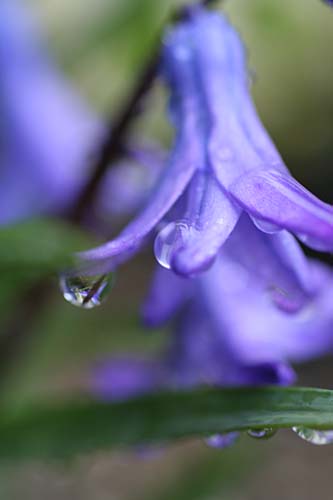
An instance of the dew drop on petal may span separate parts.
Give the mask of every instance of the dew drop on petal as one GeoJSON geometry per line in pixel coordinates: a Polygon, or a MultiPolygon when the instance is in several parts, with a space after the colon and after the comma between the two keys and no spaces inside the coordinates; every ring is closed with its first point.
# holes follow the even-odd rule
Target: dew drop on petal
{"type": "Polygon", "coordinates": [[[308,442],[312,444],[319,445],[333,444],[333,430],[322,430],[314,429],[302,426],[296,426],[291,428],[299,437],[308,442]]]}
{"type": "Polygon", "coordinates": [[[159,264],[166,269],[170,269],[172,259],[175,253],[182,248],[191,235],[196,231],[194,227],[184,220],[175,221],[168,224],[159,232],[155,239],[154,246],[154,250],[155,256],[159,264]]]}
{"type": "Polygon", "coordinates": [[[231,433],[219,434],[214,434],[204,439],[205,444],[210,447],[220,449],[232,446],[238,438],[240,433],[236,432],[229,432],[231,433]]]}
{"type": "Polygon", "coordinates": [[[248,436],[255,439],[268,439],[272,437],[276,434],[277,430],[270,427],[265,427],[267,428],[255,429],[249,429],[247,432],[248,436]]]}
{"type": "Polygon", "coordinates": [[[60,278],[59,285],[65,300],[75,306],[86,309],[91,309],[101,304],[104,300],[114,284],[114,274],[111,273],[98,276],[93,276],[69,275],[63,274],[60,278]]]}
{"type": "Polygon", "coordinates": [[[252,221],[254,224],[259,230],[268,234],[273,234],[281,231],[283,229],[282,228],[270,222],[268,222],[264,220],[256,218],[251,216],[252,221]]]}

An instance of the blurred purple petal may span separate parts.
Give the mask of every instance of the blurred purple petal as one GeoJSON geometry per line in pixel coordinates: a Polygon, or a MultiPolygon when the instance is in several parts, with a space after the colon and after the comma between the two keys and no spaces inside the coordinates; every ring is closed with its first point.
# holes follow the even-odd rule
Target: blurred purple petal
{"type": "Polygon", "coordinates": [[[80,187],[87,173],[90,156],[96,143],[101,136],[103,127],[62,78],[43,50],[42,45],[35,33],[35,26],[25,10],[23,2],[12,0],[3,0],[0,5],[0,65],[1,75],[0,90],[2,97],[2,119],[6,125],[2,130],[1,153],[1,176],[2,194],[0,200],[0,222],[7,223],[19,218],[46,211],[60,211],[69,205],[80,187]]]}
{"type": "Polygon", "coordinates": [[[178,276],[170,271],[158,266],[156,270],[148,293],[141,310],[141,316],[146,326],[155,327],[167,322],[171,317],[175,315],[180,308],[190,299],[192,291],[191,283],[187,280],[178,276]]]}
{"type": "Polygon", "coordinates": [[[155,390],[162,383],[163,377],[163,371],[158,362],[142,359],[133,356],[113,358],[97,365],[91,375],[90,381],[90,391],[97,397],[104,400],[123,400],[148,392],[155,390]]]}
{"type": "Polygon", "coordinates": [[[165,156],[160,150],[138,147],[131,149],[126,157],[113,166],[107,174],[99,194],[95,211],[99,213],[102,218],[108,218],[111,216],[122,216],[131,215],[141,209],[158,179],[165,163],[165,156]]]}
{"type": "Polygon", "coordinates": [[[239,433],[235,432],[229,432],[231,433],[221,434],[215,434],[205,438],[205,443],[210,447],[219,449],[223,449],[232,446],[236,441],[239,437],[239,433]]]}

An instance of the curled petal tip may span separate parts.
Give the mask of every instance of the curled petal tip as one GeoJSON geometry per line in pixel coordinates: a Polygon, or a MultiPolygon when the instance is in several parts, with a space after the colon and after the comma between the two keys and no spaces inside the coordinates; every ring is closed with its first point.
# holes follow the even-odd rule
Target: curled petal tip
{"type": "Polygon", "coordinates": [[[255,218],[288,230],[294,233],[306,244],[315,250],[332,251],[333,247],[333,206],[325,203],[320,200],[289,175],[271,170],[260,170],[240,176],[238,180],[231,185],[230,191],[238,203],[255,218]]]}

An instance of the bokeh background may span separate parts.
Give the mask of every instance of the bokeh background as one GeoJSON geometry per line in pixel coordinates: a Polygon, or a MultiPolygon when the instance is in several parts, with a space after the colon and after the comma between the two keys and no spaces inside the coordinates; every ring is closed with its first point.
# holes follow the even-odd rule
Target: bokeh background
{"type": "MultiPolygon", "coordinates": [[[[24,499],[103,500],[178,500],[249,499],[332,500],[333,446],[317,447],[303,442],[289,431],[281,431],[268,442],[257,442],[245,436],[231,449],[220,451],[209,449],[197,439],[143,454],[139,451],[100,454],[80,457],[67,463],[39,463],[1,464],[0,469],[0,498],[8,500],[24,499]]],[[[333,202],[333,30],[333,10],[319,0],[228,0],[222,6],[242,34],[248,48],[255,100],[261,116],[294,176],[323,200],[333,202]]],[[[137,313],[152,265],[152,250],[148,249],[121,269],[115,287],[104,306],[91,311],[82,311],[64,302],[55,282],[52,299],[35,324],[33,338],[25,355],[13,373],[7,392],[9,400],[20,403],[80,391],[86,382],[85,378],[93,362],[111,353],[127,351],[157,352],[167,339],[167,331],[146,332],[140,327],[137,313]]],[[[152,50],[160,28],[178,2],[173,0],[26,0],[38,17],[46,41],[58,64],[92,107],[107,119],[112,118],[129,91],[138,71],[152,50]]],[[[163,89],[158,83],[146,104],[146,112],[132,133],[168,146],[172,135],[164,115],[165,97],[163,89]]],[[[333,359],[328,357],[299,368],[299,384],[333,388],[333,359]]],[[[6,304],[6,312],[15,307],[15,299],[11,304],[6,304]]]]}

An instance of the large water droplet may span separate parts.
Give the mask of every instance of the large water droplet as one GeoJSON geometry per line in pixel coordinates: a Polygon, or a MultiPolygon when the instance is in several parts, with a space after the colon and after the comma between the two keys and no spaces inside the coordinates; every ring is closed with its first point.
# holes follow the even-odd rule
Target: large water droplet
{"type": "Polygon", "coordinates": [[[321,430],[309,428],[302,426],[296,426],[291,428],[299,437],[308,442],[316,445],[320,445],[333,444],[333,430],[321,430]]]}
{"type": "Polygon", "coordinates": [[[231,433],[219,434],[214,434],[204,439],[205,442],[209,447],[216,448],[220,449],[228,447],[233,445],[238,438],[240,433],[236,432],[229,432],[231,433]]]}
{"type": "Polygon", "coordinates": [[[66,301],[75,306],[87,309],[90,309],[100,305],[103,301],[113,286],[114,282],[114,274],[107,274],[109,275],[91,276],[87,276],[75,275],[77,276],[63,275],[60,278],[60,288],[66,301]]]}
{"type": "Polygon", "coordinates": [[[272,437],[276,434],[277,430],[270,427],[265,427],[267,428],[255,429],[248,429],[247,434],[251,437],[255,439],[268,439],[272,437]]]}
{"type": "Polygon", "coordinates": [[[254,224],[259,230],[268,234],[273,234],[281,231],[283,229],[282,228],[270,222],[268,222],[264,220],[256,218],[251,216],[251,218],[254,224]]]}
{"type": "Polygon", "coordinates": [[[174,254],[183,247],[191,235],[196,231],[194,227],[184,220],[168,223],[158,234],[155,239],[154,248],[155,257],[161,266],[167,269],[171,269],[171,262],[174,254]]]}

